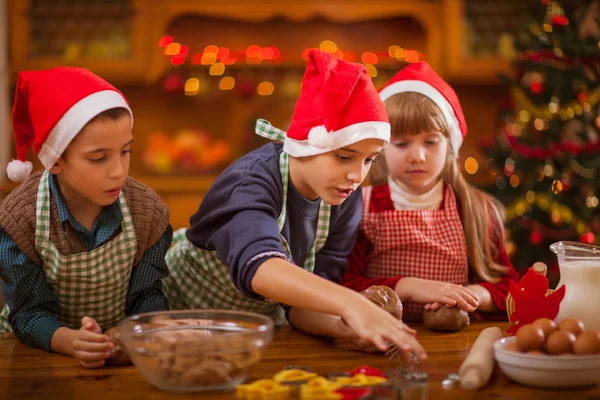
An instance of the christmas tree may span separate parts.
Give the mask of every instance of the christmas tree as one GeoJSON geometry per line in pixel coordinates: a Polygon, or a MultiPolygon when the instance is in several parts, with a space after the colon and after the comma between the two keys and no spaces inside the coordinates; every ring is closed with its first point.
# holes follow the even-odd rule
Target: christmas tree
{"type": "Polygon", "coordinates": [[[558,267],[556,257],[549,249],[549,245],[558,241],[573,241],[600,245],[600,139],[600,52],[599,1],[562,1],[538,0],[532,3],[529,15],[514,36],[516,80],[505,79],[510,85],[510,100],[500,113],[497,135],[493,146],[487,147],[489,170],[494,177],[494,185],[487,190],[506,205],[507,248],[518,271],[523,274],[536,260],[548,264],[548,276],[553,287],[558,281],[558,267]]]}

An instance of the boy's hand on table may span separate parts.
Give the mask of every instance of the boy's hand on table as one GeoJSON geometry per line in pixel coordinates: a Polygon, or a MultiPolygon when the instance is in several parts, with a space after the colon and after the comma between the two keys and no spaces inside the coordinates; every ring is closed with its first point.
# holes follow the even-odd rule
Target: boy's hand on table
{"type": "Polygon", "coordinates": [[[423,348],[415,337],[415,331],[364,297],[358,296],[353,300],[352,304],[347,304],[346,310],[341,317],[343,322],[352,330],[354,334],[351,338],[352,342],[362,348],[367,350],[371,350],[370,344],[380,351],[387,351],[390,345],[398,347],[408,365],[412,364],[413,359],[409,353],[414,353],[419,359],[424,360],[427,356],[423,348]]]}
{"type": "Polygon", "coordinates": [[[76,333],[73,343],[73,356],[80,361],[81,366],[85,368],[97,368],[104,365],[106,359],[110,357],[111,351],[114,346],[107,335],[102,334],[102,330],[98,323],[93,318],[85,317],[81,320],[82,326],[76,333]]]}

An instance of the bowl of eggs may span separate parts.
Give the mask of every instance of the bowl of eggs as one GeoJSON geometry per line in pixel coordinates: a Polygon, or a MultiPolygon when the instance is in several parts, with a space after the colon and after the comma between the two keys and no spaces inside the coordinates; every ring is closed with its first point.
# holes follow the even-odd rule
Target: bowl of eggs
{"type": "Polygon", "coordinates": [[[500,368],[509,378],[519,383],[529,386],[551,388],[562,388],[594,386],[600,384],[600,332],[594,331],[586,331],[582,321],[570,318],[564,319],[558,325],[548,318],[540,318],[532,323],[520,327],[515,336],[501,339],[494,343],[494,354],[500,368]]]}

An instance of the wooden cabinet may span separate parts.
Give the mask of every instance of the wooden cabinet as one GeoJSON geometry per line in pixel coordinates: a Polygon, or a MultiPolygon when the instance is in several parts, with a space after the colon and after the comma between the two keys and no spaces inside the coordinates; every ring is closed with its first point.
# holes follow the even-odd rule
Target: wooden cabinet
{"type": "MultiPolygon", "coordinates": [[[[304,47],[315,47],[327,37],[321,37],[319,41],[314,41],[311,32],[306,32],[306,23],[311,21],[324,22],[329,25],[328,32],[334,32],[345,24],[382,20],[401,17],[414,20],[423,39],[423,48],[417,49],[427,55],[427,60],[434,68],[443,70],[443,55],[444,21],[443,10],[448,0],[438,0],[430,1],[422,0],[400,1],[376,0],[365,2],[361,0],[327,0],[323,1],[309,0],[245,0],[230,1],[208,0],[203,1],[173,0],[168,2],[151,1],[150,9],[152,24],[152,31],[150,35],[158,43],[159,38],[169,32],[170,25],[180,17],[189,16],[217,18],[221,21],[223,31],[228,30],[229,36],[235,36],[236,23],[253,24],[257,30],[261,29],[261,25],[272,24],[282,20],[290,25],[290,29],[299,28],[291,42],[299,42],[304,39],[304,47]]],[[[154,52],[149,74],[154,78],[162,76],[165,70],[170,67],[169,60],[160,52],[154,52]]],[[[298,65],[304,66],[304,62],[301,57],[301,48],[293,57],[287,57],[280,66],[298,65]]],[[[370,46],[387,50],[392,43],[382,43],[384,39],[373,38],[370,46]]],[[[402,46],[403,37],[396,37],[395,41],[402,46]]],[[[210,37],[214,36],[210,32],[202,31],[210,37]]]]}
{"type": "Polygon", "coordinates": [[[150,24],[148,9],[150,3],[145,0],[88,1],[84,0],[9,0],[10,64],[12,74],[14,78],[19,70],[43,69],[64,65],[78,66],[88,68],[116,84],[124,84],[148,82],[147,68],[155,42],[149,38],[150,24]]]}
{"type": "MultiPolygon", "coordinates": [[[[493,110],[482,105],[481,96],[502,97],[502,87],[498,86],[497,73],[510,73],[510,63],[495,52],[480,51],[469,43],[476,31],[466,29],[474,23],[467,23],[474,4],[493,2],[486,0],[299,0],[9,0],[10,48],[10,67],[13,83],[19,70],[47,68],[60,65],[74,65],[88,68],[118,86],[127,97],[136,116],[131,175],[155,189],[171,209],[174,228],[185,226],[219,171],[201,172],[155,172],[144,161],[150,138],[158,132],[174,138],[179,131],[198,130],[227,142],[232,149],[229,162],[255,147],[252,123],[258,117],[270,119],[276,127],[286,128],[297,94],[292,90],[281,96],[256,96],[256,87],[244,90],[241,79],[237,80],[235,90],[226,92],[217,87],[220,77],[209,76],[210,65],[192,65],[191,58],[211,43],[240,51],[252,44],[277,47],[282,53],[280,63],[253,65],[245,61],[227,66],[227,73],[238,78],[244,71],[253,74],[253,84],[270,79],[279,89],[291,81],[297,91],[305,64],[302,54],[306,47],[318,47],[322,40],[333,39],[346,50],[351,50],[360,62],[361,53],[373,49],[380,57],[377,66],[380,73],[373,81],[379,87],[404,64],[385,55],[392,44],[422,52],[430,64],[456,87],[461,97],[472,132],[492,132],[493,110]],[[189,53],[183,65],[174,65],[159,43],[163,36],[169,36],[189,47],[189,53]],[[203,95],[185,96],[182,82],[197,76],[200,82],[212,84],[212,88],[203,95]],[[176,90],[166,90],[168,77],[179,79],[182,87],[176,90]]],[[[0,182],[0,197],[16,185],[0,182]]],[[[12,145],[8,154],[14,158],[12,145]]],[[[496,7],[505,7],[502,1],[496,7]]],[[[41,167],[36,160],[35,169],[41,167]]],[[[505,0],[512,4],[517,0],[505,0]]]]}
{"type": "MultiPolygon", "coordinates": [[[[443,76],[454,83],[483,85],[498,84],[497,73],[511,74],[511,60],[500,47],[511,46],[504,39],[510,40],[510,35],[503,37],[503,30],[513,31],[520,21],[524,7],[522,0],[507,0],[503,2],[488,0],[374,0],[367,2],[360,0],[233,0],[226,1],[212,0],[197,1],[175,0],[167,2],[148,0],[152,31],[150,35],[156,41],[169,30],[170,23],[183,16],[202,16],[218,18],[229,26],[235,26],[235,21],[258,24],[267,24],[274,20],[283,20],[291,24],[309,21],[326,21],[335,29],[343,24],[373,21],[382,25],[393,18],[405,18],[405,22],[412,20],[412,31],[424,38],[418,49],[425,54],[429,63],[443,76]],[[497,47],[489,51],[481,43],[497,47]]],[[[169,61],[159,52],[152,52],[153,57],[149,71],[150,79],[159,78],[169,66],[169,61]]],[[[397,44],[406,48],[407,37],[403,35],[396,37],[397,44]]],[[[374,37],[371,46],[384,45],[385,37],[374,37]]],[[[297,36],[306,40],[307,36],[303,32],[297,36]]],[[[300,58],[299,64],[304,64],[300,58]]]]}
{"type": "MultiPolygon", "coordinates": [[[[226,27],[230,35],[235,35],[235,22],[253,23],[257,26],[277,20],[295,23],[306,21],[325,21],[332,26],[363,21],[375,21],[393,18],[404,18],[413,20],[424,38],[422,48],[416,49],[426,54],[428,62],[445,77],[460,82],[491,84],[496,82],[495,73],[509,71],[510,63],[496,55],[482,57],[465,54],[468,31],[467,14],[469,4],[480,0],[374,0],[367,2],[363,0],[175,0],[112,0],[108,1],[64,0],[9,0],[10,36],[10,66],[14,77],[20,69],[41,69],[59,65],[75,65],[88,68],[116,84],[152,84],[162,77],[171,65],[158,46],[159,39],[168,32],[173,21],[184,16],[201,16],[220,19],[228,23],[226,27]]],[[[402,46],[405,41],[405,37],[397,37],[397,43],[402,46]]]]}

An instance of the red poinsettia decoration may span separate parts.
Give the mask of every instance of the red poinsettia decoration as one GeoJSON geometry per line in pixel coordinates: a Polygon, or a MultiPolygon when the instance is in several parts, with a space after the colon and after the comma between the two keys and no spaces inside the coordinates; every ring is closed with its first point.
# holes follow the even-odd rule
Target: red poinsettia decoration
{"type": "Polygon", "coordinates": [[[546,276],[537,272],[530,268],[518,284],[510,282],[509,290],[514,302],[514,310],[510,317],[510,322],[514,324],[506,331],[512,335],[522,326],[531,323],[540,318],[548,318],[552,320],[558,315],[560,303],[566,292],[566,288],[563,284],[559,289],[548,295],[547,294],[549,286],[548,280],[546,276]]]}

